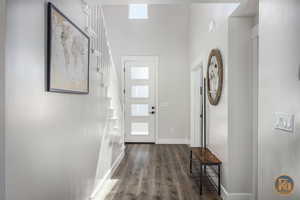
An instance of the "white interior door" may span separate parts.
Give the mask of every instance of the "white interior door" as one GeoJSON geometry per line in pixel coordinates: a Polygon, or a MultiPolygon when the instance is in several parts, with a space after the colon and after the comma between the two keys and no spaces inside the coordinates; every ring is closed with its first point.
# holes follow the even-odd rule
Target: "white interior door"
{"type": "Polygon", "coordinates": [[[156,105],[156,93],[155,82],[156,78],[155,63],[147,61],[129,61],[125,63],[125,142],[138,142],[155,143],[155,134],[156,126],[155,128],[156,105]]]}
{"type": "Polygon", "coordinates": [[[190,146],[193,147],[201,147],[201,143],[202,143],[201,139],[202,133],[202,93],[201,91],[203,86],[202,79],[203,81],[202,72],[202,66],[200,66],[192,70],[191,75],[191,129],[190,146]]]}

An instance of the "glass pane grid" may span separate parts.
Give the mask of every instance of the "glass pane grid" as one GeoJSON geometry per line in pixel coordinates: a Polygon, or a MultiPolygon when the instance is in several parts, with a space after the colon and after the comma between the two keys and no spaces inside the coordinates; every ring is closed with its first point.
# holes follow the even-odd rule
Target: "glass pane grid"
{"type": "Polygon", "coordinates": [[[149,114],[149,108],[148,104],[132,104],[131,107],[131,116],[148,116],[149,114]]]}
{"type": "Polygon", "coordinates": [[[149,86],[145,85],[142,85],[138,86],[132,86],[131,91],[131,97],[134,98],[149,98],[149,86]]]}
{"type": "Polygon", "coordinates": [[[131,67],[131,71],[130,74],[131,80],[149,80],[149,68],[147,67],[131,67]]]}
{"type": "Polygon", "coordinates": [[[149,127],[148,123],[134,122],[135,123],[131,123],[131,135],[143,135],[141,136],[149,135],[149,127]]]}

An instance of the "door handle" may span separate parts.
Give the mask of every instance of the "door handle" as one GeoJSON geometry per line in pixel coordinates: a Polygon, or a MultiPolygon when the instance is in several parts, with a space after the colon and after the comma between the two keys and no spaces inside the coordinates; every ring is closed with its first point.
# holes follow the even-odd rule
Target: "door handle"
{"type": "Polygon", "coordinates": [[[150,111],[152,112],[148,112],[151,114],[155,114],[155,111],[150,111]]]}

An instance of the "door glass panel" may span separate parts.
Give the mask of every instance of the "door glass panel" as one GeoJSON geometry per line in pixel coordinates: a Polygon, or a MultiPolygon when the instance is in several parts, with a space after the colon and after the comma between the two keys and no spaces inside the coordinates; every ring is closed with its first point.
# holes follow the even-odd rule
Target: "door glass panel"
{"type": "Polygon", "coordinates": [[[139,86],[132,86],[131,93],[131,97],[134,98],[148,98],[149,96],[149,86],[145,85],[141,85],[139,86]]]}
{"type": "Polygon", "coordinates": [[[134,116],[148,116],[149,114],[149,108],[148,104],[132,104],[131,107],[131,115],[134,116]]]}
{"type": "Polygon", "coordinates": [[[131,135],[148,135],[149,133],[149,127],[148,123],[131,123],[131,135]]]}
{"type": "Polygon", "coordinates": [[[131,75],[130,75],[132,80],[148,80],[149,78],[149,68],[147,67],[131,67],[131,75]]]}

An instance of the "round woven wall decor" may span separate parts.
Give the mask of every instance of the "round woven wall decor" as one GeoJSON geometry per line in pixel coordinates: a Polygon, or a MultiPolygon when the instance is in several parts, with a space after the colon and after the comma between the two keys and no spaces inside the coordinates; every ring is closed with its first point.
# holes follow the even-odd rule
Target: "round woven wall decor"
{"type": "Polygon", "coordinates": [[[219,102],[221,97],[223,84],[223,65],[222,58],[220,50],[216,49],[213,49],[210,53],[208,61],[207,74],[207,84],[208,90],[207,88],[208,98],[211,105],[218,105],[219,102]]]}

